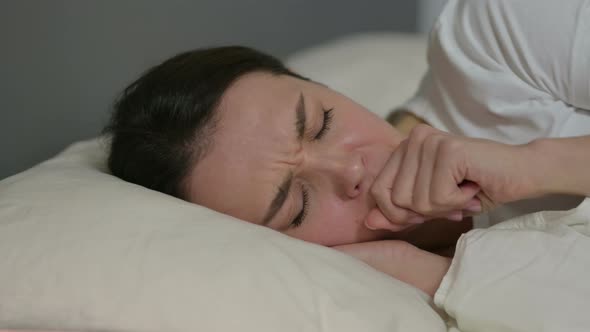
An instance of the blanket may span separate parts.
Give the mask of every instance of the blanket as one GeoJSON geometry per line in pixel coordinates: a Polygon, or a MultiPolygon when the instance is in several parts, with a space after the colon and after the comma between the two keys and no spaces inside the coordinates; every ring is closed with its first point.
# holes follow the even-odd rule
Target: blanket
{"type": "Polygon", "coordinates": [[[564,332],[590,331],[590,198],[586,198],[577,208],[566,211],[545,211],[522,216],[496,225],[488,229],[477,229],[465,234],[459,239],[454,259],[435,296],[435,304],[449,315],[449,332],[553,331],[564,332]]]}

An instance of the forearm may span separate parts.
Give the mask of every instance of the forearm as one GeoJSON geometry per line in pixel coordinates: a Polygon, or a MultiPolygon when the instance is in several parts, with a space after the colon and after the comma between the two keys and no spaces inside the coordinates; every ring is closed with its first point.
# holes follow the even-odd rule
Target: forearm
{"type": "Polygon", "coordinates": [[[531,151],[532,159],[530,163],[530,169],[536,188],[536,195],[553,194],[569,194],[586,196],[590,196],[590,173],[589,169],[590,163],[590,136],[580,136],[582,137],[562,138],[553,138],[541,139],[531,142],[528,146],[531,151]]]}
{"type": "Polygon", "coordinates": [[[388,240],[378,241],[357,243],[333,247],[335,249],[359,259],[376,269],[421,290],[430,296],[433,297],[441,282],[450,267],[451,259],[422,250],[404,241],[388,240]]]}

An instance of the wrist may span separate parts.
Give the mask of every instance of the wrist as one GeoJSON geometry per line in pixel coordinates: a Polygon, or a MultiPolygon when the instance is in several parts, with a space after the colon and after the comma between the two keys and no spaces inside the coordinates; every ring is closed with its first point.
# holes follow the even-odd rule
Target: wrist
{"type": "Polygon", "coordinates": [[[542,195],[544,184],[540,175],[544,173],[538,166],[540,152],[536,145],[532,143],[521,145],[511,145],[485,140],[475,140],[468,154],[474,157],[469,158],[467,179],[476,182],[483,189],[478,195],[486,212],[498,205],[542,195]]]}
{"type": "Polygon", "coordinates": [[[535,188],[534,192],[535,196],[539,196],[549,194],[562,194],[585,195],[589,194],[589,187],[585,168],[588,164],[587,153],[581,138],[541,138],[533,141],[526,145],[529,152],[530,160],[529,164],[531,180],[535,188]]]}
{"type": "Polygon", "coordinates": [[[516,146],[520,155],[522,161],[521,166],[522,165],[523,182],[527,184],[527,189],[519,199],[525,199],[537,197],[550,193],[552,190],[545,179],[550,170],[553,166],[548,164],[547,155],[545,155],[547,147],[545,145],[544,139],[537,139],[523,145],[516,146]]]}

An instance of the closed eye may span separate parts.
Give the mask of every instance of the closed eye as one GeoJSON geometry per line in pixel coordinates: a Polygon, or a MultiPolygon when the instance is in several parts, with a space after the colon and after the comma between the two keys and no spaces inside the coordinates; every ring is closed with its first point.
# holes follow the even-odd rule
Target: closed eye
{"type": "MultiPolygon", "coordinates": [[[[306,188],[304,186],[302,189],[302,208],[298,214],[290,224],[290,227],[295,228],[300,226],[304,221],[306,217],[308,212],[309,202],[309,194],[306,188]]],[[[323,109],[323,119],[321,128],[315,136],[313,140],[318,140],[322,138],[327,132],[330,128],[333,116],[333,108],[328,109],[323,109]]]]}
{"type": "Polygon", "coordinates": [[[309,196],[308,192],[306,188],[302,188],[302,207],[300,211],[293,221],[291,222],[290,227],[294,228],[298,227],[302,224],[305,219],[307,215],[309,204],[309,196]]]}
{"type": "Polygon", "coordinates": [[[318,140],[322,138],[327,132],[330,128],[330,125],[332,121],[333,117],[333,108],[331,108],[326,110],[325,108],[323,111],[323,121],[322,126],[319,132],[315,135],[314,140],[318,140]]]}

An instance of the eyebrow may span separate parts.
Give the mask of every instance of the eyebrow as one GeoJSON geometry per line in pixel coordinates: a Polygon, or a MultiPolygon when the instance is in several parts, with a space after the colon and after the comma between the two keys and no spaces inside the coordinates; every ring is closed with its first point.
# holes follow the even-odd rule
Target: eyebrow
{"type": "MultiPolygon", "coordinates": [[[[289,172],[282,181],[275,196],[272,201],[263,220],[262,225],[268,225],[285,203],[293,181],[293,173],[289,172]]],[[[304,97],[301,92],[295,109],[295,128],[298,141],[302,141],[305,133],[306,115],[304,97]]]]}

